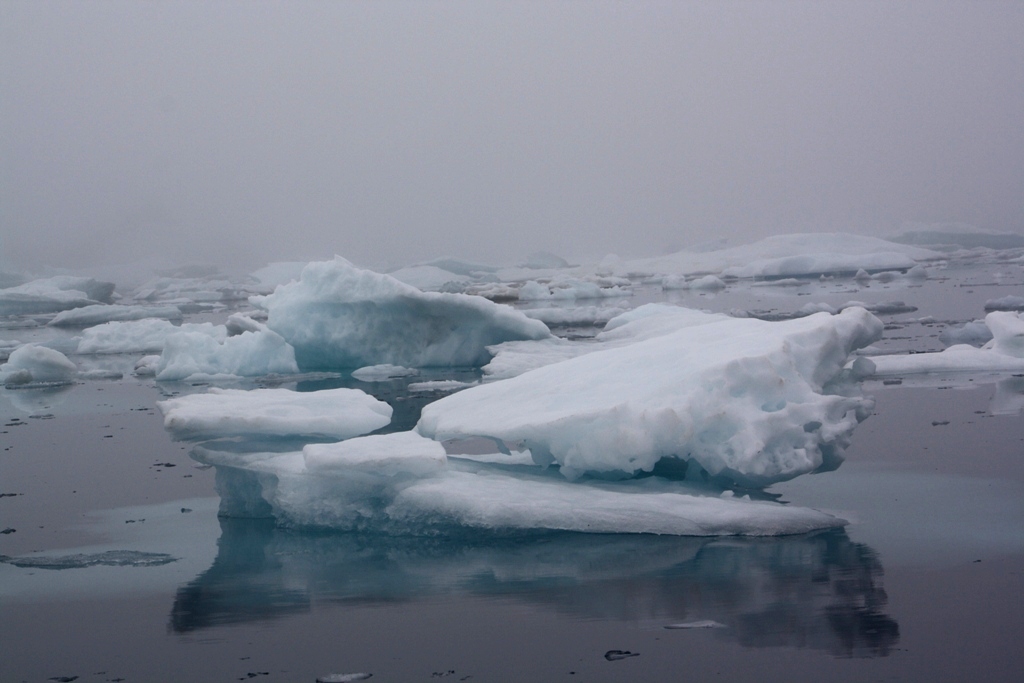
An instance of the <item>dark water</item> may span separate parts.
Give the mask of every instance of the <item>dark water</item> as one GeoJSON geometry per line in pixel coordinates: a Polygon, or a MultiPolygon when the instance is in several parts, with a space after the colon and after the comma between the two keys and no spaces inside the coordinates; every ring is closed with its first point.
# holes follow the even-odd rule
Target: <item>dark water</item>
{"type": "MultiPolygon", "coordinates": [[[[77,676],[79,681],[310,681],[329,673],[370,672],[374,680],[583,681],[755,680],[770,681],[1017,681],[1024,663],[1024,443],[1021,378],[971,376],[868,383],[864,389],[878,399],[874,415],[857,429],[845,464],[835,472],[805,477],[771,489],[786,501],[831,510],[851,520],[847,529],[793,537],[757,539],[545,534],[515,539],[461,538],[403,539],[282,529],[264,520],[217,519],[213,469],[202,468],[164,434],[155,402],[169,393],[202,390],[204,386],[164,385],[134,379],[89,382],[51,391],[4,391],[0,403],[0,530],[0,554],[19,559],[44,550],[48,565],[0,564],[0,681],[44,681],[77,676]],[[675,628],[698,622],[713,622],[713,628],[675,628]]],[[[986,291],[963,279],[938,281],[888,298],[914,299],[922,315],[968,320],[982,315],[979,302],[948,302],[966,281],[980,301],[1008,293],[998,282],[986,291]]],[[[932,323],[891,320],[889,335],[908,338],[887,343],[938,348],[932,323]]],[[[409,399],[401,382],[373,387],[413,421],[423,398],[409,399]]],[[[747,292],[691,298],[719,311],[774,295],[747,292]]]]}

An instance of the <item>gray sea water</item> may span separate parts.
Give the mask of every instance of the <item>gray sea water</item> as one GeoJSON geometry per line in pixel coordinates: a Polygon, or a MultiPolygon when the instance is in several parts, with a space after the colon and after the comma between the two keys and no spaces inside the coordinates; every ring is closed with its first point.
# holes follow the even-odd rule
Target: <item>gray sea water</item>
{"type": "MultiPolygon", "coordinates": [[[[865,382],[864,391],[877,399],[874,415],[857,428],[845,463],[834,472],[802,477],[766,491],[781,500],[835,512],[852,522],[845,529],[781,538],[689,538],[551,533],[513,539],[474,537],[397,538],[279,528],[270,520],[218,519],[214,469],[201,465],[164,432],[156,400],[207,388],[190,383],[160,383],[127,375],[118,380],[92,380],[56,389],[0,390],[0,681],[310,681],[332,674],[370,673],[375,681],[624,681],[717,680],[802,681],[1017,681],[1024,664],[1024,461],[1024,377],[948,375],[865,382]]],[[[881,316],[888,326],[882,348],[903,352],[941,349],[939,331],[983,316],[983,301],[1024,291],[1024,283],[997,266],[964,264],[922,283],[856,285],[850,280],[814,282],[798,289],[731,286],[719,294],[641,289],[629,305],[658,299],[711,310],[784,314],[811,300],[829,302],[903,300],[917,311],[881,316]]],[[[409,427],[431,395],[410,395],[406,380],[369,384],[341,378],[285,384],[302,391],[346,384],[370,391],[395,406],[395,429],[409,427]]],[[[466,371],[416,379],[466,378],[466,371]]],[[[587,329],[565,329],[559,333],[586,336],[587,329]]]]}

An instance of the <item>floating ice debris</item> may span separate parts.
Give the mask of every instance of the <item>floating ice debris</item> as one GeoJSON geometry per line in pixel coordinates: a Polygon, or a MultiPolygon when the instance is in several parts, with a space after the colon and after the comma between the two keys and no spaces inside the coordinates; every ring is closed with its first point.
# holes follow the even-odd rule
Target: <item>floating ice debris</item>
{"type": "Polygon", "coordinates": [[[713,291],[723,289],[726,287],[725,283],[718,277],[714,275],[706,275],[688,283],[689,289],[694,290],[713,291]]]}
{"type": "Polygon", "coordinates": [[[316,679],[316,683],[349,683],[368,679],[372,677],[372,673],[360,672],[355,673],[348,673],[344,674],[338,673],[333,673],[320,676],[316,679]]]}
{"type": "Polygon", "coordinates": [[[100,553],[90,554],[78,554],[59,556],[40,556],[0,557],[0,561],[22,568],[57,570],[86,568],[96,566],[139,567],[151,567],[164,565],[177,561],[174,557],[168,554],[125,550],[113,550],[100,553]]]}
{"type": "Polygon", "coordinates": [[[236,336],[246,332],[259,332],[264,326],[250,315],[241,313],[232,313],[227,319],[225,323],[225,329],[228,336],[236,336]]]}
{"type": "Polygon", "coordinates": [[[610,650],[605,653],[604,658],[609,661],[617,661],[638,656],[641,654],[629,651],[617,650],[610,650]]]}
{"type": "Polygon", "coordinates": [[[725,624],[712,620],[697,620],[694,621],[670,624],[664,626],[665,629],[673,630],[676,629],[698,629],[721,628],[727,628],[725,624]]]}
{"type": "Polygon", "coordinates": [[[869,414],[870,400],[822,393],[826,384],[838,377],[850,352],[881,337],[882,323],[863,309],[851,308],[835,316],[820,314],[777,323],[688,312],[674,314],[676,331],[670,332],[657,315],[633,321],[636,332],[625,326],[601,334],[604,339],[626,334],[657,336],[545,366],[510,379],[474,387],[425,406],[416,430],[438,440],[479,437],[525,444],[539,464],[557,463],[570,479],[586,473],[626,476],[651,471],[662,458],[693,461],[708,474],[751,486],[763,486],[817,470],[836,467],[855,426],[869,414]]]}
{"type": "Polygon", "coordinates": [[[96,304],[59,312],[48,324],[52,326],[65,327],[86,327],[114,321],[130,321],[151,318],[171,320],[181,320],[182,314],[177,306],[131,306],[115,304],[96,304]]]}
{"type": "Polygon", "coordinates": [[[162,401],[157,404],[165,416],[165,426],[175,437],[193,439],[245,435],[272,436],[302,436],[346,439],[373,431],[388,424],[392,414],[391,406],[359,390],[343,388],[311,392],[297,392],[285,389],[258,389],[249,391],[212,388],[208,393],[189,395],[162,401]]]}
{"type": "Polygon", "coordinates": [[[397,378],[412,376],[418,374],[417,370],[410,368],[388,364],[381,364],[379,365],[366,366],[356,370],[351,373],[353,378],[365,382],[382,382],[397,378]]]}
{"type": "Polygon", "coordinates": [[[155,376],[161,357],[158,355],[146,355],[138,360],[134,366],[134,374],[140,377],[150,377],[155,376]]]}
{"type": "Polygon", "coordinates": [[[158,319],[144,319],[135,321],[119,321],[109,322],[85,329],[81,334],[77,347],[77,354],[153,353],[162,351],[168,337],[176,333],[185,332],[205,335],[216,341],[222,341],[228,337],[226,327],[205,323],[187,323],[177,327],[166,320],[158,319]]]}
{"type": "Polygon", "coordinates": [[[993,339],[979,349],[966,344],[953,345],[940,352],[903,355],[884,355],[870,357],[875,365],[875,376],[944,372],[1024,372],[1024,320],[1017,313],[998,311],[987,314],[984,325],[993,333],[993,339]]]}
{"type": "Polygon", "coordinates": [[[516,339],[543,339],[551,335],[544,323],[529,319],[517,311],[479,297],[460,294],[422,292],[391,277],[358,268],[339,257],[332,261],[310,263],[303,271],[300,281],[278,287],[272,295],[252,300],[268,310],[268,326],[294,347],[299,368],[303,370],[337,370],[385,363],[410,367],[448,366],[479,366],[491,359],[486,346],[516,339]]]}
{"type": "Polygon", "coordinates": [[[0,365],[0,382],[7,384],[43,384],[68,383],[73,381],[78,371],[77,366],[63,354],[53,349],[33,344],[26,344],[12,351],[6,363],[0,365]]]}
{"type": "Polygon", "coordinates": [[[531,280],[522,285],[519,290],[519,300],[526,301],[571,300],[624,296],[631,295],[630,291],[619,286],[603,287],[596,283],[570,278],[560,278],[547,285],[531,280]]]}
{"type": "Polygon", "coordinates": [[[477,382],[466,382],[455,380],[434,380],[421,382],[412,383],[407,386],[409,391],[418,393],[433,392],[446,392],[458,390],[474,386],[477,382]]]}

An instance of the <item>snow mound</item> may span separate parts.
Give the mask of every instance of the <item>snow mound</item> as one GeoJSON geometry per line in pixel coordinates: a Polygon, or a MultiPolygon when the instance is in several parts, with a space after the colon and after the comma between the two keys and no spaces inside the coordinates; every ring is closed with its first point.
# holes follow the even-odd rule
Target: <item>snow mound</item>
{"type": "Polygon", "coordinates": [[[65,383],[72,382],[77,374],[77,366],[63,354],[53,349],[33,344],[26,344],[12,351],[6,363],[0,365],[0,382],[13,385],[65,383]]]}
{"type": "Polygon", "coordinates": [[[199,439],[238,436],[295,436],[346,439],[371,432],[390,423],[392,407],[359,390],[344,388],[311,392],[297,392],[281,388],[257,389],[248,391],[213,388],[207,393],[189,395],[162,401],[157,404],[165,416],[164,427],[178,439],[199,439]]]}
{"type": "Polygon", "coordinates": [[[870,400],[822,393],[828,383],[838,378],[850,353],[880,338],[882,322],[862,309],[850,308],[837,315],[818,314],[782,323],[675,312],[677,329],[671,333],[657,315],[642,316],[605,334],[640,340],[541,367],[513,378],[468,389],[425,406],[416,431],[437,440],[483,437],[506,442],[522,442],[540,466],[555,462],[569,479],[588,473],[606,476],[628,476],[651,471],[663,459],[694,463],[708,475],[747,486],[762,486],[838,465],[854,427],[869,414],[870,400]]]}
{"type": "Polygon", "coordinates": [[[48,324],[52,326],[75,327],[87,327],[113,321],[131,321],[152,318],[171,320],[179,320],[183,317],[180,309],[175,306],[131,306],[112,304],[108,305],[96,304],[64,311],[57,314],[48,324]]]}
{"type": "Polygon", "coordinates": [[[412,367],[447,366],[480,366],[491,359],[486,346],[516,339],[542,339],[551,335],[546,326],[515,311],[482,298],[462,294],[426,293],[388,276],[356,267],[337,256],[333,261],[309,263],[303,271],[300,281],[278,287],[273,294],[252,301],[268,310],[268,327],[294,347],[296,362],[303,371],[357,368],[369,365],[390,364],[412,367]]]}

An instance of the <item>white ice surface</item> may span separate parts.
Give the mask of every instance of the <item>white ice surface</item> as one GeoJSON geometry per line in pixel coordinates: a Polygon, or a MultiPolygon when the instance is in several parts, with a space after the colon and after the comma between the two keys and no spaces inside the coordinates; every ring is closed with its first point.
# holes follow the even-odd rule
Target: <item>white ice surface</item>
{"type": "Polygon", "coordinates": [[[182,316],[181,311],[175,306],[130,306],[115,304],[96,304],[59,312],[48,324],[52,326],[81,327],[87,327],[113,321],[131,321],[149,318],[155,318],[169,320],[180,320],[182,316]]]}
{"type": "MultiPolygon", "coordinates": [[[[882,323],[862,309],[849,309],[837,315],[820,314],[778,323],[691,313],[679,314],[678,330],[668,333],[655,315],[633,321],[644,339],[538,368],[516,377],[468,389],[425,406],[417,431],[437,440],[482,437],[526,444],[540,465],[555,461],[569,478],[586,473],[629,475],[651,471],[662,457],[694,461],[709,474],[759,487],[837,464],[855,426],[867,414],[870,400],[821,393],[824,385],[839,375],[849,353],[880,338],[882,323]]],[[[626,334],[628,324],[604,334],[626,334]]]]}
{"type": "Polygon", "coordinates": [[[392,364],[410,367],[482,365],[491,359],[486,346],[516,339],[541,339],[550,336],[547,327],[506,306],[501,306],[480,297],[456,294],[422,292],[389,276],[358,268],[338,256],[332,261],[310,263],[303,271],[301,281],[279,287],[272,295],[252,301],[269,312],[268,326],[294,347],[299,367],[303,370],[335,370],[381,364],[392,364]]]}
{"type": "Polygon", "coordinates": [[[310,392],[297,392],[281,388],[255,389],[249,391],[213,388],[207,393],[186,395],[157,403],[165,417],[164,425],[175,437],[192,439],[237,436],[300,436],[345,439],[368,433],[389,424],[392,413],[391,406],[359,390],[343,388],[310,392]]]}
{"type": "Polygon", "coordinates": [[[393,477],[399,475],[428,476],[438,473],[446,467],[447,459],[444,447],[438,442],[426,439],[413,432],[400,432],[382,435],[365,436],[330,444],[310,444],[303,448],[303,458],[307,470],[313,472],[328,472],[347,473],[354,476],[364,474],[379,477],[393,477]]]}

